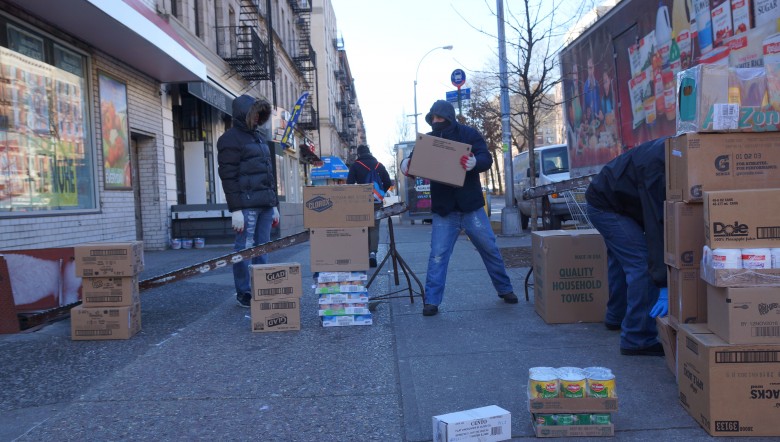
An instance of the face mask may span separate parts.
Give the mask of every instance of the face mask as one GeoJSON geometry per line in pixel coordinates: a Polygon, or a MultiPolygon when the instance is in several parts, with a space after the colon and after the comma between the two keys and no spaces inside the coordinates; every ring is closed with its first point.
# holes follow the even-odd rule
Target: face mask
{"type": "Polygon", "coordinates": [[[433,122],[431,125],[433,131],[438,132],[445,130],[450,124],[450,122],[448,121],[444,121],[442,122],[433,122]]]}

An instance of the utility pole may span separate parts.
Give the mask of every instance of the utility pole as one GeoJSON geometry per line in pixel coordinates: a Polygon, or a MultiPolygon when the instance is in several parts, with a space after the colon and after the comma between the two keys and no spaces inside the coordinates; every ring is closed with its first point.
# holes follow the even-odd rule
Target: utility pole
{"type": "Polygon", "coordinates": [[[501,231],[503,235],[516,235],[521,234],[518,209],[514,205],[513,170],[512,160],[510,114],[508,88],[508,80],[503,0],[497,0],[497,24],[498,28],[500,79],[500,101],[502,136],[502,147],[504,155],[505,197],[505,206],[502,210],[501,217],[502,226],[501,231]]]}

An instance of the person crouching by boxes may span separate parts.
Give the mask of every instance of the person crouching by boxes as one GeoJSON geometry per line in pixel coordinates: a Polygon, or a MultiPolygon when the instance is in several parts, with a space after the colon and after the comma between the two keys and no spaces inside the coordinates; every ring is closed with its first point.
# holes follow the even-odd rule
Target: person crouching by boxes
{"type": "Polygon", "coordinates": [[[665,190],[665,137],[636,146],[607,163],[593,180],[586,191],[587,214],[592,224],[603,236],[607,248],[609,295],[605,323],[606,327],[613,330],[621,329],[620,351],[622,355],[645,355],[664,356],[663,348],[658,339],[655,317],[665,315],[668,310],[666,272],[663,246],[664,242],[663,229],[665,190]]]}

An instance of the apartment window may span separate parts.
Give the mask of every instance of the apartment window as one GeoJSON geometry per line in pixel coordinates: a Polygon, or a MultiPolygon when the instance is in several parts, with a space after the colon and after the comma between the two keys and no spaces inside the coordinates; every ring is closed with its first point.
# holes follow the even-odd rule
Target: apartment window
{"type": "Polygon", "coordinates": [[[195,35],[203,39],[203,35],[202,31],[203,27],[201,21],[201,6],[199,0],[193,0],[193,12],[195,31],[195,35]]]}
{"type": "Polygon", "coordinates": [[[170,0],[170,7],[171,15],[181,20],[181,0],[170,0]]]}
{"type": "Polygon", "coordinates": [[[63,211],[96,210],[96,177],[94,171],[95,152],[91,139],[87,74],[87,57],[35,31],[6,19],[0,19],[0,145],[0,217],[63,211]]]}

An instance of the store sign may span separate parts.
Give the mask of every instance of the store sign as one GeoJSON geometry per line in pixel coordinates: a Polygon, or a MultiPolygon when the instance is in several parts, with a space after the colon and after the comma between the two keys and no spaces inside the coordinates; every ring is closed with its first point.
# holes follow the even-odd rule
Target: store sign
{"type": "Polygon", "coordinates": [[[187,85],[189,93],[226,114],[232,116],[232,104],[233,98],[207,83],[203,82],[188,82],[187,85]]]}

